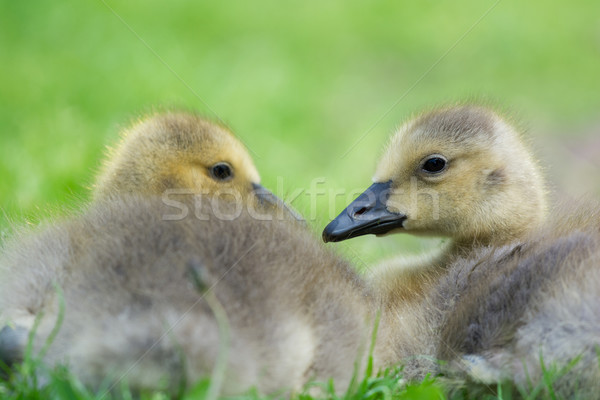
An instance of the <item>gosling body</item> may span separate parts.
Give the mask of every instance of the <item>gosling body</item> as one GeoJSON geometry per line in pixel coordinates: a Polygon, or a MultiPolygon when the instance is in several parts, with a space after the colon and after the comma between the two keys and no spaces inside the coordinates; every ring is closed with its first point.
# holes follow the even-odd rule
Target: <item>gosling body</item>
{"type": "MultiPolygon", "coordinates": [[[[3,276],[0,299],[3,323],[13,326],[28,323],[44,312],[33,342],[37,351],[42,347],[56,325],[64,303],[58,334],[46,353],[45,361],[52,364],[66,361],[81,379],[92,386],[100,384],[107,375],[117,379],[125,373],[127,381],[134,389],[153,389],[164,378],[173,392],[181,381],[191,384],[211,373],[219,359],[218,346],[223,338],[213,310],[193,278],[194,274],[223,308],[230,335],[225,384],[221,393],[237,393],[255,385],[261,393],[300,389],[307,381],[334,378],[342,390],[352,377],[354,363],[363,359],[371,322],[370,293],[349,265],[324,248],[307,232],[290,221],[260,221],[244,210],[234,218],[198,220],[192,216],[176,221],[165,221],[161,216],[172,211],[158,197],[134,196],[97,202],[83,215],[54,226],[23,243],[7,250],[0,264],[3,276]],[[56,266],[45,262],[59,247],[68,252],[56,266]]],[[[235,205],[220,201],[221,210],[237,214],[235,205]]],[[[204,213],[211,216],[212,202],[201,206],[204,213]]]]}
{"type": "Polygon", "coordinates": [[[441,305],[443,317],[440,327],[440,341],[437,358],[450,362],[443,369],[447,374],[489,384],[510,380],[523,387],[541,385],[564,398],[593,398],[600,389],[600,366],[598,362],[600,343],[600,226],[600,204],[593,202],[581,202],[554,208],[547,223],[533,230],[518,243],[506,246],[480,249],[469,257],[456,260],[449,268],[448,274],[432,292],[433,302],[441,305]],[[551,375],[553,381],[543,384],[551,375]]]}

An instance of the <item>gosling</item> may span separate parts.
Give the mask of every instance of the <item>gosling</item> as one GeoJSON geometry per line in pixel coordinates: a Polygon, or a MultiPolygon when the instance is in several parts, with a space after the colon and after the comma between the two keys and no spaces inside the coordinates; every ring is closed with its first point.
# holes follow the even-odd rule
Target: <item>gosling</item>
{"type": "MultiPolygon", "coordinates": [[[[154,197],[161,195],[166,208],[162,216],[168,219],[181,219],[188,213],[176,215],[172,212],[194,209],[194,216],[199,217],[206,209],[207,205],[202,206],[204,211],[198,210],[198,201],[214,204],[208,215],[221,210],[223,201],[214,195],[229,194],[228,200],[242,200],[247,212],[257,219],[272,219],[276,214],[292,221],[303,220],[296,212],[259,184],[260,180],[253,162],[241,143],[228,131],[192,114],[180,113],[168,113],[147,117],[125,133],[123,141],[109,156],[94,188],[94,200],[91,206],[114,201],[119,204],[123,195],[133,194],[157,201],[154,197]],[[192,204],[188,194],[196,195],[192,204]],[[168,193],[175,193],[173,198],[168,197],[168,193]]],[[[64,222],[58,228],[51,226],[36,233],[22,232],[5,251],[2,261],[3,273],[15,275],[15,279],[3,282],[5,296],[1,307],[3,320],[16,328],[5,327],[0,335],[0,358],[9,364],[22,360],[26,340],[39,312],[48,312],[55,297],[54,285],[63,286],[71,276],[68,266],[73,264],[74,243],[64,222]],[[14,270],[19,263],[24,267],[21,273],[14,270]]],[[[239,210],[229,215],[234,219],[239,210]]]]}
{"type": "MultiPolygon", "coordinates": [[[[567,397],[592,396],[600,390],[600,373],[598,357],[600,322],[599,305],[600,277],[597,266],[600,261],[600,205],[578,204],[568,210],[555,207],[550,220],[544,222],[545,204],[544,185],[535,163],[510,128],[491,112],[477,107],[457,107],[443,110],[421,117],[403,127],[391,143],[411,148],[406,134],[415,130],[427,141],[436,142],[422,132],[423,127],[444,127],[452,146],[458,143],[468,147],[458,156],[448,156],[439,143],[437,153],[421,159],[414,171],[427,177],[421,180],[416,175],[413,189],[437,188],[437,193],[425,192],[428,197],[439,196],[439,219],[411,222],[410,212],[400,213],[392,178],[388,194],[380,190],[377,197],[368,192],[337,218],[341,228],[334,224],[326,229],[324,236],[334,234],[332,241],[368,233],[383,233],[415,229],[419,233],[449,235],[452,241],[444,253],[409,268],[397,261],[387,276],[391,280],[382,299],[385,312],[382,318],[382,330],[376,350],[382,365],[405,361],[407,377],[421,377],[426,373],[439,372],[439,365],[431,360],[448,361],[443,369],[447,374],[489,384],[508,379],[522,386],[543,384],[547,370],[554,368],[560,371],[550,390],[567,397]],[[476,143],[483,142],[488,132],[484,126],[495,126],[490,149],[480,149],[476,143]],[[445,183],[453,181],[456,187],[444,189],[445,183]],[[487,125],[475,118],[487,115],[487,125]],[[454,166],[462,177],[450,174],[454,166]],[[355,219],[356,232],[350,227],[355,219]],[[475,165],[472,172],[467,165],[475,165]]],[[[394,161],[390,146],[376,176],[386,177],[385,171],[394,161]]],[[[436,205],[429,199],[412,205],[431,212],[436,205]]]]}
{"type": "Polygon", "coordinates": [[[406,363],[405,374],[418,378],[438,368],[433,359],[437,352],[437,330],[444,316],[431,310],[439,308],[429,297],[439,281],[447,274],[449,265],[457,259],[468,255],[481,246],[509,244],[520,238],[543,221],[546,211],[546,191],[540,169],[518,132],[495,112],[481,106],[463,105],[439,109],[419,116],[401,126],[390,142],[376,170],[373,184],[324,229],[324,241],[339,241],[367,234],[408,233],[449,238],[440,251],[411,259],[398,257],[375,267],[369,280],[378,296],[383,311],[377,355],[382,366],[402,362],[406,363]]]}

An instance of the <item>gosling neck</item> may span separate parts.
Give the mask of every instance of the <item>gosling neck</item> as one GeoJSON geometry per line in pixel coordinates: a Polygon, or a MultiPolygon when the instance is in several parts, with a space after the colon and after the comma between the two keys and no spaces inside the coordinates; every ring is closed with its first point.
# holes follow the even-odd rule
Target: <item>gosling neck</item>
{"type": "Polygon", "coordinates": [[[478,240],[459,240],[455,238],[446,238],[439,248],[431,251],[420,254],[409,260],[403,259],[394,259],[382,265],[375,277],[378,287],[383,288],[382,303],[388,307],[394,308],[400,305],[405,306],[411,303],[420,303],[428,294],[431,287],[437,284],[447,272],[447,266],[451,264],[454,259],[468,255],[476,248],[486,244],[478,240]]]}

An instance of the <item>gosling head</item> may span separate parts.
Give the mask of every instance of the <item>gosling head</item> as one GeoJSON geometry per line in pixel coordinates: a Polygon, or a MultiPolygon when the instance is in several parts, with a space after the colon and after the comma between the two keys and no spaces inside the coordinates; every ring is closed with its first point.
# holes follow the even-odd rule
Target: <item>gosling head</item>
{"type": "Polygon", "coordinates": [[[374,183],[325,228],[322,236],[325,241],[339,241],[367,234],[382,235],[397,232],[405,232],[422,235],[451,237],[459,243],[500,244],[517,238],[543,219],[546,207],[544,183],[540,169],[515,129],[493,111],[483,107],[466,105],[439,109],[420,116],[401,126],[392,138],[377,168],[373,179],[374,183]]]}
{"type": "Polygon", "coordinates": [[[171,190],[181,194],[206,194],[238,197],[246,202],[248,198],[255,198],[263,205],[275,206],[286,210],[296,218],[301,219],[297,214],[269,191],[260,185],[260,176],[250,156],[243,145],[225,128],[192,114],[184,113],[168,113],[155,115],[140,121],[125,132],[122,142],[110,154],[94,187],[94,195],[96,199],[129,193],[155,195],[162,195],[171,190]]]}

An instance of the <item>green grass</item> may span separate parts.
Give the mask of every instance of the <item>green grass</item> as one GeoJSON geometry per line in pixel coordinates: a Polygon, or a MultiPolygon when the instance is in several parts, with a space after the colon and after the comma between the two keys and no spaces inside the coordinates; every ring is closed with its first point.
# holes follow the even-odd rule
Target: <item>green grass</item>
{"type": "MultiPolygon", "coordinates": [[[[523,388],[507,382],[496,385],[482,385],[472,383],[460,386],[446,384],[443,380],[427,377],[422,382],[407,383],[402,380],[402,370],[398,368],[374,373],[370,371],[341,395],[335,392],[335,382],[314,382],[307,385],[302,391],[291,396],[291,400],[442,400],[470,400],[557,399],[551,384],[566,371],[555,369],[545,370],[543,382],[523,388]]],[[[69,369],[63,366],[48,368],[36,359],[28,359],[11,373],[8,379],[0,380],[0,398],[10,400],[24,399],[89,400],[104,400],[137,398],[150,400],[169,399],[169,394],[160,391],[152,392],[132,393],[125,380],[111,388],[108,383],[95,391],[85,387],[69,369]]],[[[185,400],[216,400],[211,394],[211,381],[203,378],[189,389],[182,391],[178,398],[185,400]]],[[[251,389],[237,396],[221,398],[225,400],[272,400],[282,398],[281,395],[268,396],[262,395],[251,389]]]]}
{"type": "MultiPolygon", "coordinates": [[[[366,189],[385,140],[398,122],[424,107],[463,98],[482,97],[514,110],[536,132],[569,138],[600,124],[600,21],[600,3],[596,0],[578,0],[568,3],[460,0],[452,2],[423,1],[417,2],[318,1],[280,2],[275,0],[216,2],[133,0],[125,2],[28,0],[0,2],[0,48],[2,56],[0,80],[0,206],[0,233],[14,223],[35,222],[85,202],[106,145],[114,142],[121,127],[140,114],[161,107],[194,109],[212,118],[225,120],[250,149],[267,187],[277,192],[278,182],[283,195],[305,190],[292,204],[306,216],[316,233],[352,199],[350,190],[366,189]],[[324,191],[312,206],[308,188],[320,177],[324,178],[316,187],[324,191]],[[335,191],[345,189],[344,196],[329,196],[335,191]]],[[[337,246],[359,266],[368,265],[389,254],[417,250],[431,243],[407,237],[381,238],[364,237],[337,246]]],[[[18,398],[91,398],[75,383],[66,371],[58,371],[51,386],[40,391],[26,384],[33,377],[28,373],[0,387],[0,396],[18,398]]],[[[429,383],[395,392],[395,384],[384,379],[381,388],[403,398],[421,390],[436,398],[438,387],[429,383]]],[[[564,160],[553,159],[560,169],[569,167],[564,160]]]]}
{"type": "MultiPolygon", "coordinates": [[[[10,380],[5,382],[0,382],[0,397],[4,399],[27,399],[96,400],[127,399],[138,396],[142,399],[154,400],[170,398],[165,392],[132,393],[125,383],[120,385],[108,394],[103,388],[95,392],[90,390],[80,383],[74,375],[66,368],[59,366],[48,370],[38,363],[29,363],[12,376],[10,380]],[[43,373],[47,378],[47,382],[44,387],[35,386],[37,382],[37,374],[43,373]]],[[[399,382],[397,371],[387,371],[376,376],[365,378],[359,382],[353,390],[341,395],[335,394],[335,387],[334,382],[312,383],[303,391],[292,396],[292,399],[303,400],[323,399],[334,400],[390,400],[394,399],[403,400],[437,400],[446,398],[442,387],[432,379],[428,379],[418,385],[406,385],[399,382]],[[315,396],[310,394],[315,388],[319,388],[321,395],[315,396]]],[[[180,398],[184,400],[215,400],[206,396],[210,389],[210,380],[201,380],[193,387],[182,394],[180,398]]],[[[259,394],[255,390],[251,390],[238,396],[224,398],[228,400],[265,400],[279,398],[280,396],[267,397],[259,394]]]]}

